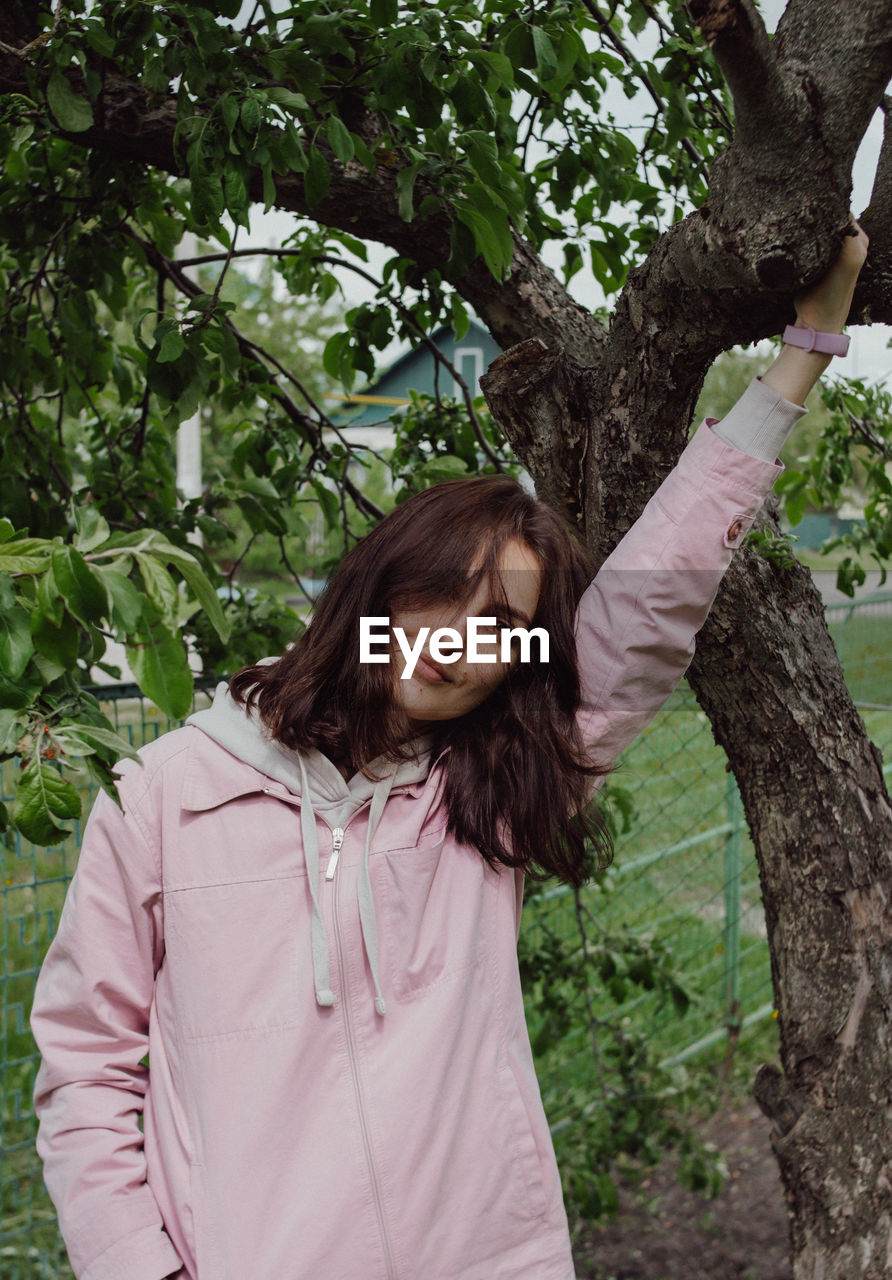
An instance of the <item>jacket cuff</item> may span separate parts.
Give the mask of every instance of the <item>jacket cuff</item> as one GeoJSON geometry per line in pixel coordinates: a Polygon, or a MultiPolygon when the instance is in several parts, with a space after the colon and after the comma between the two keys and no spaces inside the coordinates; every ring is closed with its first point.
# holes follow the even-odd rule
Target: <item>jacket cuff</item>
{"type": "Polygon", "coordinates": [[[183,1264],[168,1235],[156,1223],[137,1230],[118,1240],[95,1259],[80,1275],[80,1280],[161,1280],[179,1271],[183,1264]]]}
{"type": "Polygon", "coordinates": [[[763,461],[773,462],[796,423],[808,410],[787,400],[755,377],[744,393],[723,419],[717,422],[707,419],[717,436],[738,450],[763,461]]]}

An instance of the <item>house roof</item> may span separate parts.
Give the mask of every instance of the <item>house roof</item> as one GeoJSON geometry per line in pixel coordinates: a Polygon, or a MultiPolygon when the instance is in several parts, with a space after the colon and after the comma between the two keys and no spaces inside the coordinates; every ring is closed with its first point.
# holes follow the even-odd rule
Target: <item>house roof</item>
{"type": "MultiPolygon", "coordinates": [[[[342,406],[331,415],[338,422],[352,426],[379,424],[393,417],[409,399],[408,390],[433,395],[438,387],[441,394],[452,398],[460,393],[451,372],[435,359],[427,344],[421,344],[400,354],[376,380],[353,397],[345,398],[342,406]]],[[[466,334],[458,341],[451,326],[441,326],[430,335],[430,339],[470,386],[474,395],[479,394],[479,379],[500,352],[498,345],[483,326],[472,320],[466,334]]]]}

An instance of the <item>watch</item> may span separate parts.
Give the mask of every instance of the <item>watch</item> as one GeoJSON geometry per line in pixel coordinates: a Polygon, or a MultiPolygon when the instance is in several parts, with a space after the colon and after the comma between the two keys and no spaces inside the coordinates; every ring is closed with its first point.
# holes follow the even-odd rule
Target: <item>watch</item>
{"type": "Polygon", "coordinates": [[[841,333],[830,333],[818,331],[811,327],[787,325],[782,336],[783,343],[803,349],[833,356],[845,356],[849,350],[850,337],[841,333]]]}

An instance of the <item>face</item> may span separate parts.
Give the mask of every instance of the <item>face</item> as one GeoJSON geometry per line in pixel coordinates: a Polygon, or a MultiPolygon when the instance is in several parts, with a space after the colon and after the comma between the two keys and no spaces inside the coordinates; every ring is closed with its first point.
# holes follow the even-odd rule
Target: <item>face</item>
{"type": "Polygon", "coordinates": [[[485,650],[496,657],[495,663],[468,663],[466,656],[467,617],[496,616],[497,626],[530,627],[538,604],[542,572],[540,561],[525,543],[513,539],[505,544],[499,559],[499,571],[511,617],[504,617],[504,605],[497,605],[491,600],[489,582],[483,581],[470,601],[456,614],[455,607],[448,605],[398,613],[391,618],[391,626],[402,627],[408,644],[414,648],[422,626],[430,629],[412,675],[406,680],[399,678],[406,663],[398,647],[392,663],[395,673],[395,690],[414,727],[459,717],[479,705],[502,682],[513,663],[501,662],[498,643],[485,650]],[[462,635],[462,654],[456,662],[433,664],[429,646],[431,634],[441,627],[452,627],[462,635]]]}

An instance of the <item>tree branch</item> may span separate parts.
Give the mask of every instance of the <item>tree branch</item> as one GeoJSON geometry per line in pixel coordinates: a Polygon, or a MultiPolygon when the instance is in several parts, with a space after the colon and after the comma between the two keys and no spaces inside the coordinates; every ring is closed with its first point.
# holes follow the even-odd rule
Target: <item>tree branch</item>
{"type": "Polygon", "coordinates": [[[892,75],[892,2],[888,0],[861,0],[853,4],[840,4],[838,0],[790,0],[779,22],[773,43],[777,57],[790,77],[796,80],[804,110],[816,120],[828,152],[830,180],[842,188],[847,185],[855,152],[892,75]]]}
{"type": "Polygon", "coordinates": [[[515,452],[533,478],[538,496],[563,512],[574,527],[581,528],[583,512],[583,462],[592,406],[584,398],[584,382],[579,369],[563,352],[550,351],[537,339],[530,339],[506,352],[491,364],[481,383],[487,402],[503,428],[515,452]]]}
{"type": "Polygon", "coordinates": [[[763,21],[752,0],[689,0],[688,6],[692,20],[699,28],[716,59],[731,92],[735,111],[737,136],[750,142],[765,136],[766,126],[772,135],[787,111],[789,95],[763,21]]]}
{"type": "Polygon", "coordinates": [[[853,320],[859,323],[892,322],[892,96],[883,99],[884,119],[884,135],[869,204],[859,220],[870,239],[868,258],[860,276],[853,304],[853,320]]]}
{"type": "MultiPolygon", "coordinates": [[[[242,354],[262,364],[269,362],[279,374],[294,385],[320,417],[320,422],[316,422],[302,411],[287,392],[277,385],[274,397],[316,451],[324,453],[323,426],[333,430],[349,455],[356,452],[355,446],[345,440],[336,426],[315,404],[295,377],[270,353],[246,337],[228,316],[220,322],[232,332],[242,354]]],[[[129,234],[140,247],[151,265],[173,283],[185,296],[193,298],[203,292],[200,287],[183,274],[179,264],[165,257],[153,243],[138,236],[131,230],[129,234]]],[[[353,499],[359,511],[373,519],[380,519],[384,512],[363,493],[345,473],[342,483],[345,490],[353,499]]]]}
{"type": "MultiPolygon", "coordinates": [[[[529,245],[517,236],[514,260],[503,282],[496,282],[481,258],[474,262],[463,277],[451,283],[475,309],[502,348],[534,335],[550,345],[561,343],[580,363],[595,364],[606,334],[602,326],[572,297],[529,245]]],[[[382,166],[372,174],[358,161],[340,164],[319,139],[316,146],[325,152],[333,178],[325,198],[311,209],[306,202],[303,175],[291,173],[276,176],[276,206],[362,238],[386,244],[423,267],[441,268],[449,255],[450,220],[446,214],[406,223],[399,212],[395,170],[382,166]]],[[[173,146],[178,114],[174,95],[160,99],[104,63],[102,102],[97,105],[95,126],[82,133],[66,135],[71,143],[92,147],[123,162],[147,165],[179,177],[183,171],[173,146]]],[[[14,92],[32,95],[29,73],[42,85],[47,78],[16,57],[0,50],[0,93],[14,92]]],[[[262,173],[257,169],[249,182],[249,196],[260,204],[264,199],[262,173]]]]}

